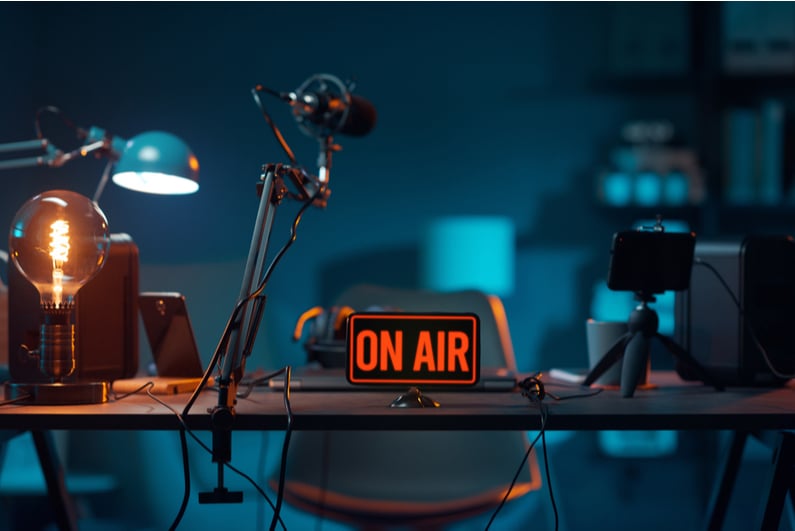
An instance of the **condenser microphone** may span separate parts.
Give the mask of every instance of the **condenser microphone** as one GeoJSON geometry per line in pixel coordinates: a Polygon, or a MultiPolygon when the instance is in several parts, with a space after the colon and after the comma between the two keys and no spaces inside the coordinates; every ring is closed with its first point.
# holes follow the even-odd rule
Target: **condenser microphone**
{"type": "Polygon", "coordinates": [[[282,98],[288,101],[299,124],[311,136],[319,136],[318,132],[335,133],[352,136],[363,136],[369,133],[375,125],[377,114],[374,105],[364,98],[352,94],[347,86],[336,77],[326,74],[318,74],[305,81],[296,91],[280,94],[282,98]]]}

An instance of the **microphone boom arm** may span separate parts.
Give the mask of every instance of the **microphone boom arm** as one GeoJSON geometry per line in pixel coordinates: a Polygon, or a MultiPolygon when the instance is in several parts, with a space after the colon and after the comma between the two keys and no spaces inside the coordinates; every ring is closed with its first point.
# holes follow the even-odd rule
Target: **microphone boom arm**
{"type": "MultiPolygon", "coordinates": [[[[329,180],[333,153],[342,149],[333,140],[332,134],[336,132],[358,136],[368,133],[375,123],[375,109],[368,103],[358,103],[364,111],[364,117],[348,124],[353,102],[349,87],[334,76],[320,74],[310,78],[296,91],[300,94],[314,83],[325,91],[330,85],[338,89],[344,102],[341,114],[336,108],[331,114],[323,114],[322,118],[294,113],[300,127],[307,135],[315,137],[319,141],[318,176],[311,176],[299,166],[292,151],[264,107],[258,93],[265,92],[287,101],[295,101],[295,96],[282,94],[260,85],[253,87],[252,94],[266,121],[290,160],[291,165],[275,164],[263,165],[257,189],[260,201],[237,304],[213,356],[213,361],[202,382],[206,382],[210,370],[216,363],[220,364],[220,375],[216,380],[218,388],[218,405],[211,410],[212,438],[212,461],[218,465],[217,485],[213,491],[199,493],[199,503],[226,503],[242,501],[242,492],[231,492],[223,486],[223,467],[231,461],[232,437],[238,386],[245,372],[246,358],[251,354],[259,326],[264,312],[265,298],[263,294],[270,273],[280,255],[266,268],[265,259],[277,208],[285,197],[305,202],[302,210],[310,205],[325,208],[330,195],[329,180]]],[[[201,389],[197,389],[185,410],[185,415],[201,389]]]]}
{"type": "Polygon", "coordinates": [[[228,337],[219,342],[218,350],[225,349],[221,369],[221,374],[217,380],[218,390],[218,405],[211,410],[212,428],[212,461],[218,465],[218,482],[213,491],[199,493],[199,503],[242,503],[242,491],[233,492],[224,487],[223,466],[231,461],[232,435],[238,386],[245,372],[245,361],[251,353],[264,311],[265,297],[262,293],[265,287],[266,275],[265,259],[277,208],[285,197],[291,197],[305,202],[311,200],[314,206],[325,208],[330,192],[326,182],[317,177],[310,176],[302,169],[280,164],[265,164],[257,187],[260,201],[245,268],[238,303],[243,305],[232,322],[228,337]],[[285,181],[290,180],[296,191],[291,192],[285,181]]]}

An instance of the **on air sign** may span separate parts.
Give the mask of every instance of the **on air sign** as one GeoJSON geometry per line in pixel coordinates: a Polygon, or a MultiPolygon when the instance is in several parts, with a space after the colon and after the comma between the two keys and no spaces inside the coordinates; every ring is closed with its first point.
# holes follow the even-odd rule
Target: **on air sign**
{"type": "Polygon", "coordinates": [[[347,342],[347,380],[353,384],[388,384],[465,386],[477,384],[479,376],[480,354],[479,320],[477,315],[469,313],[443,314],[379,313],[355,313],[348,317],[347,342]]]}

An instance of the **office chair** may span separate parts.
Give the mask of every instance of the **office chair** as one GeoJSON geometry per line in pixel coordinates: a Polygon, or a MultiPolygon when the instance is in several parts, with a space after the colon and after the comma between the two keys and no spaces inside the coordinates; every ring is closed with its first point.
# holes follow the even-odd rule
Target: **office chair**
{"type": "MultiPolygon", "coordinates": [[[[526,432],[480,431],[474,424],[471,431],[400,432],[384,431],[362,431],[294,432],[290,443],[284,488],[284,501],[297,508],[324,518],[368,529],[400,528],[423,529],[440,528],[464,519],[494,511],[504,496],[530,444],[526,432]]],[[[411,311],[474,312],[480,317],[482,365],[516,369],[513,349],[504,308],[499,298],[472,290],[449,293],[392,289],[369,285],[356,285],[340,295],[336,303],[360,310],[375,306],[411,311]]],[[[512,500],[541,488],[538,460],[534,449],[511,492],[512,500]]],[[[274,490],[278,488],[278,473],[269,482],[274,490]]]]}

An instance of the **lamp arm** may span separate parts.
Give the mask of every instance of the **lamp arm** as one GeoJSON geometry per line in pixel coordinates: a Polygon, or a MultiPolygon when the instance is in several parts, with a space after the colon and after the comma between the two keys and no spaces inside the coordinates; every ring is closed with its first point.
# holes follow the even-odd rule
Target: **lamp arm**
{"type": "Polygon", "coordinates": [[[43,150],[44,154],[36,156],[18,158],[0,161],[0,170],[42,166],[57,167],[62,166],[74,158],[82,157],[94,152],[104,151],[111,155],[113,154],[111,147],[110,140],[106,139],[96,140],[86,144],[72,151],[65,153],[52,144],[47,138],[0,144],[0,153],[10,153],[37,150],[43,150]]]}
{"type": "Polygon", "coordinates": [[[114,161],[110,160],[106,165],[104,169],[100,180],[98,184],[94,194],[92,200],[95,204],[98,204],[100,198],[105,188],[110,176],[111,170],[114,165],[114,161]]]}
{"type": "Polygon", "coordinates": [[[113,162],[112,152],[110,148],[108,140],[99,140],[84,145],[67,153],[58,152],[50,164],[51,166],[58,167],[62,166],[68,162],[75,158],[84,157],[91,153],[96,152],[108,154],[113,162]]]}
{"type": "Polygon", "coordinates": [[[46,150],[51,143],[45,138],[40,139],[6,143],[0,144],[0,153],[4,153],[13,152],[35,150],[37,149],[46,150]]]}
{"type": "Polygon", "coordinates": [[[52,166],[56,164],[56,161],[63,157],[63,153],[58,149],[46,138],[39,139],[7,143],[0,144],[0,153],[9,153],[22,152],[36,150],[43,150],[44,154],[36,156],[18,158],[0,161],[0,170],[7,169],[13,169],[42,166],[52,166]]]}

